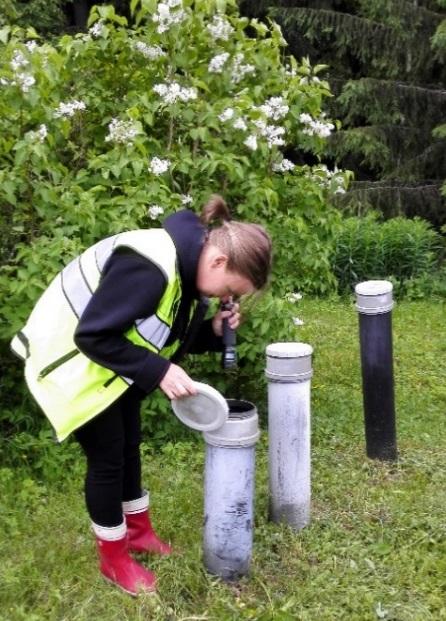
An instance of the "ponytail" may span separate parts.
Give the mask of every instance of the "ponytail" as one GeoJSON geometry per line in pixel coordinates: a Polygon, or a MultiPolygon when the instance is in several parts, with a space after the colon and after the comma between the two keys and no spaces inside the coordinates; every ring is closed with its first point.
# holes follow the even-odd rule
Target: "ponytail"
{"type": "Polygon", "coordinates": [[[202,209],[201,219],[202,223],[208,226],[213,222],[217,220],[227,222],[231,220],[231,217],[229,209],[225,201],[220,195],[213,194],[202,209]]]}

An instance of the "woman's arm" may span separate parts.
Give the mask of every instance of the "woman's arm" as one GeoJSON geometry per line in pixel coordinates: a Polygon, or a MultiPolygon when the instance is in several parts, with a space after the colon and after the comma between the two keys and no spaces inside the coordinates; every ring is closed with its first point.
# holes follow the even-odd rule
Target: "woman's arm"
{"type": "Polygon", "coordinates": [[[92,360],[122,376],[132,379],[144,392],[148,393],[158,386],[170,366],[170,361],[132,342],[123,335],[133,326],[136,319],[152,315],[156,310],[166,287],[166,279],[157,266],[134,251],[115,252],[104,268],[100,283],[80,319],[74,339],[79,350],[92,360]]]}

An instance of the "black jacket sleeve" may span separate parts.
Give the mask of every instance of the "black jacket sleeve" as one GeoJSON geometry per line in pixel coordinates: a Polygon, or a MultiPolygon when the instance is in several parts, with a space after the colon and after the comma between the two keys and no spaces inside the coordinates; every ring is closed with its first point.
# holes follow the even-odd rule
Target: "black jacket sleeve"
{"type": "Polygon", "coordinates": [[[132,379],[139,388],[148,393],[158,386],[168,369],[170,362],[161,356],[133,343],[123,335],[132,327],[136,319],[153,315],[166,288],[166,279],[157,266],[138,254],[131,251],[116,251],[105,266],[100,283],[80,319],[74,339],[79,350],[92,360],[122,376],[132,379]]]}

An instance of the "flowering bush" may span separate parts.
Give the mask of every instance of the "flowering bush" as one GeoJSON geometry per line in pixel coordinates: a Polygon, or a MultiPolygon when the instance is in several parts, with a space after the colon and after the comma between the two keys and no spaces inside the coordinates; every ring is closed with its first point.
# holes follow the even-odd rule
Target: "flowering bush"
{"type": "Polygon", "coordinates": [[[38,38],[37,33],[4,26],[0,33],[0,200],[3,213],[0,288],[3,303],[0,335],[5,341],[21,326],[37,298],[53,276],[72,256],[101,238],[122,230],[157,225],[161,217],[186,206],[198,210],[212,192],[222,193],[234,211],[234,217],[266,224],[275,241],[275,272],[272,289],[280,295],[298,289],[319,292],[329,291],[334,283],[328,256],[337,213],[329,206],[329,193],[345,189],[346,173],[304,164],[306,152],[314,162],[324,150],[324,139],[335,127],[322,111],[324,98],[330,95],[328,84],[315,76],[323,69],[285,56],[285,44],[279,26],[239,17],[236,1],[204,0],[196,4],[191,0],[131,0],[132,27],[109,6],[95,6],[90,16],[88,33],[62,37],[51,45],[38,38]]]}

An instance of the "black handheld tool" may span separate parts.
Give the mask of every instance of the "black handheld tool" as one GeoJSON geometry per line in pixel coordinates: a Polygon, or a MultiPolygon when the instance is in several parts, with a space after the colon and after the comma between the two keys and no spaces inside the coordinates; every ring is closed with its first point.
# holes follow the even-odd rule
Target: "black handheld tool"
{"type": "MultiPolygon", "coordinates": [[[[231,329],[227,317],[223,321],[223,331],[222,338],[223,342],[222,365],[223,369],[232,369],[237,367],[236,337],[236,333],[235,330],[231,329]]],[[[221,303],[221,310],[230,310],[232,307],[232,302],[221,303]]]]}

